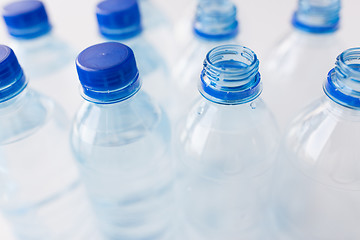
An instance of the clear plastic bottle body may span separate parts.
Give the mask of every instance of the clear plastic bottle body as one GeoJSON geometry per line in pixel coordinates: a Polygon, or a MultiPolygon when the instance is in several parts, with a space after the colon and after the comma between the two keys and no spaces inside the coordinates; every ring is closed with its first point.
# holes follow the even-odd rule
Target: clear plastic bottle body
{"type": "Polygon", "coordinates": [[[20,64],[24,67],[24,71],[28,73],[29,77],[34,78],[40,78],[58,71],[73,61],[75,55],[69,46],[55,35],[50,32],[44,35],[31,39],[19,39],[13,38],[11,45],[19,59],[20,64]]]}
{"type": "Polygon", "coordinates": [[[274,187],[274,199],[273,206],[276,225],[276,233],[279,239],[304,239],[325,240],[345,239],[354,240],[359,238],[360,232],[358,227],[360,194],[359,167],[358,157],[360,153],[357,146],[357,140],[360,133],[360,111],[344,107],[323,96],[322,99],[309,106],[304,112],[295,119],[284,140],[276,173],[276,179],[274,187]]]}
{"type": "Polygon", "coordinates": [[[269,181],[271,177],[273,163],[275,159],[278,142],[278,130],[273,117],[261,99],[257,99],[247,103],[235,105],[226,105],[214,103],[204,99],[199,100],[189,113],[188,117],[183,122],[183,126],[180,125],[175,144],[176,154],[178,158],[178,182],[177,187],[181,212],[180,215],[184,224],[186,239],[264,239],[266,235],[265,215],[268,210],[269,181]]]}
{"type": "Polygon", "coordinates": [[[13,39],[11,45],[18,58],[20,63],[30,80],[29,87],[49,96],[61,105],[65,109],[68,116],[72,118],[78,108],[81,101],[81,98],[78,93],[78,83],[72,78],[76,73],[72,64],[75,58],[75,53],[71,48],[71,47],[61,40],[55,35],[51,33],[48,33],[44,35],[33,39],[13,39]]]}
{"type": "Polygon", "coordinates": [[[294,28],[283,40],[278,43],[274,51],[269,54],[268,59],[263,72],[264,79],[264,88],[263,97],[276,117],[280,127],[283,131],[289,123],[295,116],[302,109],[318,98],[322,96],[322,84],[326,77],[327,72],[333,66],[335,57],[343,50],[343,44],[336,33],[314,34],[298,30],[294,28]]]}
{"type": "Polygon", "coordinates": [[[0,149],[1,162],[0,173],[0,207],[5,217],[11,222],[15,235],[20,239],[47,239],[98,239],[90,208],[83,186],[79,181],[77,169],[72,157],[67,134],[68,123],[63,111],[51,100],[31,90],[25,90],[17,96],[0,104],[0,110],[1,114],[0,121],[1,130],[0,139],[1,144],[0,149]]]}
{"type": "Polygon", "coordinates": [[[173,183],[172,164],[169,151],[170,131],[169,123],[163,111],[152,102],[148,95],[140,91],[130,98],[121,102],[110,104],[96,104],[89,102],[85,102],[80,109],[73,128],[71,141],[74,153],[77,157],[82,175],[99,221],[100,226],[107,239],[172,239],[172,187],[173,183]]]}

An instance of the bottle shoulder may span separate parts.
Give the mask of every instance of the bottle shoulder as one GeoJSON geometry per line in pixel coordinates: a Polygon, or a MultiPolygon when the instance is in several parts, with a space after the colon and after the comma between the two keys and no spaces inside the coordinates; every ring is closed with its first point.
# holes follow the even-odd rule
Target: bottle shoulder
{"type": "Polygon", "coordinates": [[[359,179],[360,168],[358,162],[358,157],[360,154],[360,150],[357,146],[357,140],[360,133],[360,114],[358,110],[354,110],[343,107],[324,98],[311,105],[301,114],[296,118],[285,136],[282,149],[282,156],[293,163],[295,167],[301,170],[304,174],[325,184],[342,188],[350,188],[360,190],[360,177],[359,179]]]}
{"type": "Polygon", "coordinates": [[[169,138],[170,132],[169,122],[166,115],[160,107],[145,93],[140,91],[131,98],[119,103],[111,104],[96,104],[88,102],[84,102],[75,118],[72,132],[72,136],[74,141],[80,140],[92,145],[113,146],[126,145],[144,138],[150,135],[161,135],[162,138],[169,138]]]}
{"type": "Polygon", "coordinates": [[[214,179],[225,179],[259,175],[263,173],[271,167],[275,158],[279,142],[279,133],[275,122],[271,113],[260,98],[250,103],[238,105],[221,105],[201,100],[190,112],[182,127],[179,127],[175,144],[178,156],[185,165],[205,176],[214,179]]]}
{"type": "Polygon", "coordinates": [[[68,125],[68,120],[62,108],[51,99],[37,92],[30,89],[27,89],[14,98],[4,105],[0,107],[1,116],[0,117],[0,126],[2,130],[0,132],[0,144],[3,145],[18,141],[28,137],[43,129],[50,122],[55,122],[58,127],[65,129],[68,125]]]}

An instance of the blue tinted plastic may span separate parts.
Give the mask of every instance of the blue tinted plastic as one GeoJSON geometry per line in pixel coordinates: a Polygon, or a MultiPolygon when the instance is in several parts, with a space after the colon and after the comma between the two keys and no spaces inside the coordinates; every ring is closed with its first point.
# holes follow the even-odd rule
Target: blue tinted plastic
{"type": "Polygon", "coordinates": [[[259,62],[255,53],[249,49],[245,47],[237,45],[223,45],[215,48],[208,53],[204,62],[204,67],[201,76],[199,90],[202,95],[209,100],[217,103],[226,104],[237,104],[249,102],[253,100],[260,95],[262,88],[260,83],[259,62]]]}
{"type": "Polygon", "coordinates": [[[211,40],[218,40],[229,39],[235,37],[238,33],[238,22],[236,18],[237,14],[236,6],[228,0],[206,0],[200,2],[197,8],[194,24],[194,32],[199,36],[206,39],[211,40]]]}
{"type": "Polygon", "coordinates": [[[96,12],[100,33],[104,36],[111,39],[123,39],[130,38],[140,33],[142,29],[141,24],[141,18],[138,4],[136,0],[108,0],[100,2],[97,6],[96,12]]]}
{"type": "Polygon", "coordinates": [[[340,0],[299,0],[298,7],[296,11],[293,16],[292,23],[295,27],[304,31],[312,33],[327,33],[336,31],[339,27],[340,15],[339,17],[341,5],[340,0]]]}
{"type": "Polygon", "coordinates": [[[5,101],[17,95],[26,87],[27,83],[26,79],[15,55],[12,49],[4,45],[0,45],[0,102],[5,101]]]}
{"type": "Polygon", "coordinates": [[[4,6],[2,14],[8,29],[9,34],[17,38],[29,39],[38,37],[43,35],[49,32],[51,28],[45,8],[41,1],[31,0],[26,1],[20,1],[14,2],[4,6]]]}
{"type": "Polygon", "coordinates": [[[83,90],[84,98],[90,101],[100,103],[110,103],[127,99],[138,91],[141,85],[133,51],[128,47],[120,43],[112,42],[108,42],[91,46],[80,53],[76,61],[76,65],[79,77],[83,90]]]}
{"type": "Polygon", "coordinates": [[[338,56],[335,68],[329,72],[327,80],[324,85],[324,90],[328,97],[329,97],[334,101],[344,106],[351,108],[360,108],[360,48],[352,48],[345,51],[340,55],[338,56]]]}

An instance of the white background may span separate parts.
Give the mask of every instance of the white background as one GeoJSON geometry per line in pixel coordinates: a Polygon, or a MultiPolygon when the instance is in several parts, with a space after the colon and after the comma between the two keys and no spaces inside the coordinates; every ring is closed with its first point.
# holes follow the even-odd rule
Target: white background
{"type": "MultiPolygon", "coordinates": [[[[241,41],[257,53],[261,63],[261,60],[271,48],[275,46],[277,40],[283,37],[291,28],[290,23],[291,16],[297,4],[297,0],[234,0],[238,6],[238,13],[241,30],[240,28],[241,41]]],[[[94,43],[97,33],[97,26],[95,14],[95,6],[100,1],[94,0],[43,0],[47,9],[51,22],[54,27],[54,32],[63,39],[70,43],[74,49],[78,52],[94,43]]],[[[341,29],[339,33],[347,47],[353,47],[360,46],[360,33],[359,29],[360,17],[360,0],[344,0],[342,12],[341,29]]],[[[197,0],[152,0],[163,12],[175,27],[178,20],[193,16],[192,7],[187,7],[186,5],[197,0]]],[[[0,240],[12,240],[8,227],[5,221],[0,216],[0,240]]],[[[9,44],[9,39],[4,22],[1,19],[0,28],[0,44],[9,44]]],[[[0,5],[2,6],[11,1],[0,0],[0,5]]],[[[177,48],[174,43],[173,48],[177,48]]]]}

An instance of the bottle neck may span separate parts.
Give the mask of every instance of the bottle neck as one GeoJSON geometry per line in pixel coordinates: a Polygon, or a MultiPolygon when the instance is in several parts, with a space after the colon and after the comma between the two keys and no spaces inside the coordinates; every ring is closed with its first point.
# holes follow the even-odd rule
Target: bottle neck
{"type": "Polygon", "coordinates": [[[251,101],[258,97],[262,91],[262,87],[260,83],[259,62],[255,53],[248,48],[236,45],[223,45],[215,48],[208,53],[205,59],[200,81],[199,88],[200,93],[207,99],[215,103],[232,105],[246,103],[251,101]]]}
{"type": "Polygon", "coordinates": [[[299,0],[298,4],[298,8],[295,12],[293,16],[292,23],[294,27],[298,29],[303,31],[312,33],[317,34],[329,33],[337,31],[339,27],[340,15],[340,0],[299,0]]]}
{"type": "Polygon", "coordinates": [[[27,87],[26,87],[20,91],[17,95],[5,101],[0,102],[0,111],[3,115],[6,112],[15,110],[22,106],[26,101],[26,99],[29,93],[29,91],[27,87]]]}
{"type": "Polygon", "coordinates": [[[323,88],[326,95],[333,101],[343,106],[353,109],[360,110],[360,48],[353,48],[347,50],[338,56],[335,68],[330,71],[327,78],[323,88]]]}
{"type": "Polygon", "coordinates": [[[197,8],[196,14],[193,27],[195,35],[203,39],[213,41],[226,40],[234,38],[238,35],[239,27],[238,28],[237,13],[236,6],[228,0],[205,0],[200,2],[197,8]]]}

